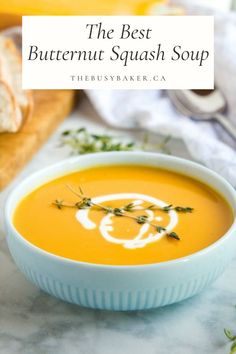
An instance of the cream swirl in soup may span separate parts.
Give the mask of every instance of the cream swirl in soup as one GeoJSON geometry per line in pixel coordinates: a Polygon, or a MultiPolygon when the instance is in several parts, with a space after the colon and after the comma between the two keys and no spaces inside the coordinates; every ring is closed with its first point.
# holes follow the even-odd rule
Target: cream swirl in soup
{"type": "MultiPolygon", "coordinates": [[[[149,223],[146,223],[140,226],[137,234],[134,234],[132,239],[125,239],[126,229],[123,230],[124,238],[116,237],[112,236],[110,231],[114,231],[113,222],[114,214],[110,213],[103,216],[98,225],[90,219],[90,213],[93,212],[89,209],[81,209],[76,212],[76,218],[84,228],[90,230],[98,228],[102,237],[107,241],[115,244],[119,244],[126,248],[131,249],[140,248],[145,246],[150,243],[158,241],[165,235],[174,229],[178,222],[178,216],[175,210],[170,210],[168,213],[170,218],[169,222],[161,232],[153,232],[153,230],[149,223]]],[[[120,193],[118,194],[111,194],[93,198],[93,203],[102,203],[106,202],[111,204],[115,200],[128,200],[134,204],[136,210],[142,210],[144,202],[147,202],[152,205],[162,208],[168,205],[168,203],[156,198],[147,195],[136,193],[120,193]]],[[[148,218],[147,221],[150,222],[159,222],[163,220],[162,216],[156,216],[153,210],[149,210],[145,210],[148,218]]]]}

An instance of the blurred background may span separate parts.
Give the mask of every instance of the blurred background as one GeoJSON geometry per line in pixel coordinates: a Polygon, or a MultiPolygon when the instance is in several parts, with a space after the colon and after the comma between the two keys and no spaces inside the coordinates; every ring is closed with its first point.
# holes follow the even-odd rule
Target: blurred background
{"type": "MultiPolygon", "coordinates": [[[[101,0],[103,1],[91,0],[84,1],[78,0],[48,0],[50,1],[40,0],[35,1],[27,0],[9,0],[0,2],[0,25],[2,28],[14,25],[21,24],[21,15],[113,15],[132,14],[136,15],[159,14],[181,14],[181,9],[176,7],[175,5],[181,1],[155,0],[101,0]]],[[[187,0],[185,3],[200,5],[206,7],[223,10],[236,9],[236,0],[187,0]]]]}
{"type": "MultiPolygon", "coordinates": [[[[82,128],[78,116],[86,117],[84,126],[88,129],[92,119],[92,111],[98,125],[94,128],[106,132],[116,133],[120,129],[122,138],[126,132],[133,141],[137,138],[131,133],[137,130],[152,137],[156,145],[159,136],[165,139],[171,136],[173,142],[177,139],[183,141],[191,158],[196,160],[219,172],[236,186],[236,99],[236,80],[231,79],[236,75],[236,0],[85,0],[0,0],[0,62],[4,63],[4,69],[0,74],[0,100],[5,99],[5,112],[4,103],[0,102],[0,190],[12,180],[58,127],[63,122],[62,127],[72,124],[75,129],[82,128]],[[90,90],[82,91],[36,90],[32,92],[23,92],[21,86],[21,29],[22,15],[187,15],[214,15],[215,21],[215,82],[218,89],[204,97],[199,97],[189,90],[183,90],[177,94],[158,90],[90,90]],[[20,112],[7,113],[14,110],[14,101],[20,112]],[[85,106],[86,114],[82,113],[81,103],[85,106]],[[16,72],[20,82],[16,82],[16,72]],[[218,103],[213,108],[212,102],[218,103]],[[208,120],[201,119],[207,115],[208,120]],[[181,109],[184,101],[185,109],[181,109]],[[201,143],[205,134],[204,144],[201,143]]],[[[73,145],[74,141],[68,141],[73,145]]]]}

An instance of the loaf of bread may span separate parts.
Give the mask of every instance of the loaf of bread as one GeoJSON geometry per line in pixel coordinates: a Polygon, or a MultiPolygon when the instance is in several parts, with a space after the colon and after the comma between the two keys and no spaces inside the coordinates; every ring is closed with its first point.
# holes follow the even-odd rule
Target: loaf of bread
{"type": "Polygon", "coordinates": [[[4,81],[0,80],[0,133],[3,132],[15,132],[20,128],[22,121],[22,114],[19,106],[13,94],[11,89],[8,84],[4,81]]]}
{"type": "Polygon", "coordinates": [[[0,34],[0,132],[17,132],[25,119],[29,118],[32,111],[32,107],[33,101],[31,92],[27,90],[22,90],[22,86],[21,55],[12,39],[0,34]]]}

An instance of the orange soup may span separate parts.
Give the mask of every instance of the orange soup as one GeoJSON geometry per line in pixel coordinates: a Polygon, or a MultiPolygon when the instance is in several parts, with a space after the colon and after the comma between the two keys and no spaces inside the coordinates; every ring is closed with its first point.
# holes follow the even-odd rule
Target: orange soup
{"type": "Polygon", "coordinates": [[[229,228],[233,221],[233,213],[226,201],[216,192],[206,185],[192,178],[170,171],[144,166],[115,165],[95,167],[69,174],[46,183],[29,194],[17,206],[14,216],[14,225],[21,235],[32,244],[50,253],[74,260],[98,264],[121,265],[136,265],[156,263],[171,260],[192,254],[210,245],[220,238],[229,228]]]}

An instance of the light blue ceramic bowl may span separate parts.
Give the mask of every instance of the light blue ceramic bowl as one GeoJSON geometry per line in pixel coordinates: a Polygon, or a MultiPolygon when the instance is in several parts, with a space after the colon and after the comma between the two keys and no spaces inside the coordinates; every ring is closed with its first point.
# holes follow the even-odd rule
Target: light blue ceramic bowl
{"type": "Polygon", "coordinates": [[[18,233],[13,224],[12,219],[15,207],[26,194],[48,181],[71,172],[97,165],[125,164],[129,165],[138,164],[161,167],[191,176],[209,185],[226,198],[236,216],[236,193],[229,183],[212,171],[195,163],[179,158],[143,152],[112,152],[87,155],[66,160],[38,172],[27,178],[14,189],[8,199],[5,211],[7,238],[10,251],[17,265],[27,278],[41,289],[54,296],[63,300],[83,306],[94,308],[112,310],[142,310],[166,305],[180,301],[198,293],[208,286],[221,274],[236,252],[236,221],[223,237],[210,246],[189,256],[170,261],[155,264],[134,266],[119,266],[97,265],[71,260],[48,253],[28,242],[18,233]]]}

